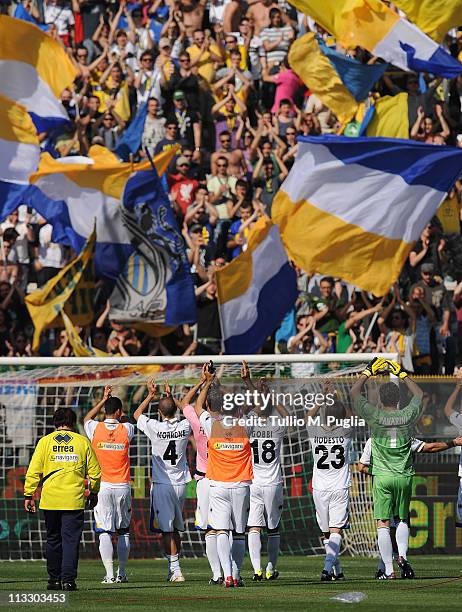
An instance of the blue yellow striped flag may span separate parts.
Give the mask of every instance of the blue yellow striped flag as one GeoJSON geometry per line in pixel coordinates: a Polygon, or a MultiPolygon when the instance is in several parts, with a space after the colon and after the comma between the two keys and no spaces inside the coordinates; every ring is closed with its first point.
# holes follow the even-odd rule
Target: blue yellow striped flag
{"type": "Polygon", "coordinates": [[[308,273],[316,272],[342,278],[377,295],[384,295],[399,275],[408,253],[462,171],[462,150],[454,147],[440,147],[396,139],[372,138],[350,138],[335,136],[299,137],[297,159],[273,203],[272,212],[273,221],[279,225],[283,242],[291,259],[308,273]]]}
{"type": "Polygon", "coordinates": [[[297,297],[296,274],[290,263],[282,243],[278,227],[267,217],[262,217],[256,222],[249,235],[247,249],[225,267],[216,272],[220,318],[225,349],[227,354],[249,354],[258,352],[269,335],[278,327],[285,315],[293,306],[297,297]]]}
{"type": "Polygon", "coordinates": [[[38,165],[40,154],[39,142],[36,130],[26,109],[12,100],[1,95],[0,96],[0,218],[3,218],[17,208],[21,202],[23,194],[27,189],[30,175],[35,171],[38,165]]]}
{"type": "Polygon", "coordinates": [[[334,112],[343,125],[348,123],[355,115],[358,110],[358,103],[366,98],[373,85],[383,74],[387,68],[387,64],[363,65],[351,58],[346,57],[329,49],[310,32],[297,39],[292,45],[289,54],[289,63],[292,69],[312,92],[329,108],[334,112]]]}
{"type": "MultiPolygon", "coordinates": [[[[444,77],[453,78],[462,72],[462,65],[415,25],[404,19],[379,0],[289,0],[295,7],[312,18],[336,38],[341,45],[346,48],[362,47],[392,64],[405,70],[430,72],[444,77]]],[[[435,7],[441,4],[435,1],[435,7]]]]}
{"type": "Polygon", "coordinates": [[[46,131],[69,120],[67,113],[59,100],[64,89],[71,86],[77,75],[77,71],[63,48],[57,41],[34,25],[25,21],[4,15],[0,15],[0,93],[24,105],[30,114],[39,132],[46,131]]]}
{"type": "Polygon", "coordinates": [[[461,0],[394,0],[394,4],[405,12],[407,17],[419,27],[424,32],[438,42],[442,42],[449,30],[462,25],[462,4],[461,0]]]}

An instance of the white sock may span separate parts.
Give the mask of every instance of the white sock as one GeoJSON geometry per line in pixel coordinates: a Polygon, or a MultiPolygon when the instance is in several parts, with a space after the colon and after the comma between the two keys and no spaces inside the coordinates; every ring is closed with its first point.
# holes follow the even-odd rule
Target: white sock
{"type": "MultiPolygon", "coordinates": [[[[338,556],[333,567],[334,567],[335,573],[337,576],[342,573],[343,573],[343,569],[339,558],[338,556]]],[[[324,538],[323,543],[327,555],[327,545],[329,542],[329,540],[324,538]]]]}
{"type": "Polygon", "coordinates": [[[179,555],[177,554],[175,555],[166,555],[168,562],[169,573],[174,574],[180,574],[181,570],[179,560],[179,555]]]}
{"type": "Polygon", "coordinates": [[[407,556],[409,538],[409,527],[406,521],[400,521],[396,529],[396,539],[398,550],[398,555],[406,560],[407,556]]]}
{"type": "Polygon", "coordinates": [[[385,566],[385,574],[390,575],[393,571],[393,552],[392,543],[390,535],[390,529],[387,527],[381,527],[377,529],[378,537],[378,545],[381,557],[385,566]]]}
{"type": "Polygon", "coordinates": [[[223,572],[225,578],[232,576],[232,570],[231,551],[230,546],[229,537],[227,533],[218,533],[217,536],[217,549],[220,562],[223,572]]]}
{"type": "Polygon", "coordinates": [[[250,531],[248,535],[248,545],[250,558],[253,568],[255,574],[261,571],[261,535],[259,531],[250,531]]]}
{"type": "Polygon", "coordinates": [[[233,571],[233,578],[237,580],[240,576],[240,572],[245,554],[245,535],[244,534],[240,535],[233,536],[233,542],[231,551],[233,563],[232,565],[233,571]]]}
{"type": "Polygon", "coordinates": [[[118,570],[118,575],[122,576],[126,575],[126,564],[128,560],[129,556],[130,548],[130,541],[129,534],[128,533],[124,534],[120,534],[118,538],[118,547],[117,545],[118,553],[118,561],[119,565],[118,570]]]}
{"type": "Polygon", "coordinates": [[[207,533],[205,536],[205,540],[206,554],[209,564],[213,574],[213,580],[216,580],[221,577],[221,571],[220,560],[218,555],[217,546],[217,533],[207,533]]]}
{"type": "Polygon", "coordinates": [[[273,572],[275,567],[276,567],[279,554],[280,542],[280,533],[268,534],[267,546],[267,550],[269,561],[267,568],[267,570],[273,572]]]}
{"type": "Polygon", "coordinates": [[[101,558],[106,571],[106,577],[110,578],[114,578],[113,563],[113,547],[111,534],[104,532],[99,535],[99,549],[101,558]]]}
{"type": "Polygon", "coordinates": [[[331,533],[330,537],[326,546],[326,556],[325,560],[324,569],[326,571],[330,574],[339,554],[340,550],[342,536],[338,533],[331,533]]]}

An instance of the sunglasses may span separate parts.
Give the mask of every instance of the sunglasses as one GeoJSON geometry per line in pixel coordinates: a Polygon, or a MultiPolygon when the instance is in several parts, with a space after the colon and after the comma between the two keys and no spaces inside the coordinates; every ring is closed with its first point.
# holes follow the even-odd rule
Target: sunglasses
{"type": "Polygon", "coordinates": [[[286,134],[287,135],[296,135],[296,132],[291,132],[287,131],[286,134]]]}
{"type": "Polygon", "coordinates": [[[144,59],[143,57],[141,61],[146,62],[152,62],[154,61],[153,58],[149,57],[145,57],[144,59]]]}
{"type": "Polygon", "coordinates": [[[189,167],[189,164],[183,163],[184,164],[180,164],[178,167],[182,168],[183,167],[189,167]]]}
{"type": "Polygon", "coordinates": [[[227,164],[217,164],[217,167],[220,168],[226,168],[228,167],[227,164]]]}
{"type": "Polygon", "coordinates": [[[165,129],[176,130],[177,128],[177,126],[167,126],[167,128],[165,129]]]}
{"type": "Polygon", "coordinates": [[[232,140],[229,138],[223,138],[225,139],[220,139],[220,142],[223,143],[229,142],[232,140]]]}
{"type": "Polygon", "coordinates": [[[184,58],[179,60],[181,64],[182,63],[185,63],[190,61],[190,59],[188,58],[184,58]]]}

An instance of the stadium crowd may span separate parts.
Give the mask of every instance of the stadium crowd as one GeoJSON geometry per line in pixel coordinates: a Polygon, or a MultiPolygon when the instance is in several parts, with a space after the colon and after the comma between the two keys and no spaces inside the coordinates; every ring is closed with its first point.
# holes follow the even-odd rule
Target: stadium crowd
{"type": "MultiPolygon", "coordinates": [[[[95,348],[124,355],[215,354],[221,352],[221,335],[214,272],[245,250],[251,227],[262,214],[271,216],[272,200],[295,160],[298,136],[337,133],[340,126],[333,112],[308,90],[287,63],[290,44],[308,30],[316,31],[332,46],[331,37],[283,0],[180,0],[144,0],[140,2],[93,0],[23,0],[22,9],[49,26],[50,34],[61,41],[79,72],[74,89],[62,93],[62,102],[72,121],[71,130],[39,134],[44,147],[55,156],[86,155],[94,144],[113,150],[142,105],[147,101],[147,115],[136,161],[163,152],[177,144],[182,147],[169,168],[167,179],[169,195],[186,247],[196,290],[197,325],[186,325],[159,339],[109,320],[110,285],[99,281],[95,323],[80,332],[95,348]]],[[[399,353],[405,369],[420,374],[451,373],[462,358],[462,247],[460,230],[462,183],[457,181],[439,216],[432,219],[411,251],[398,282],[384,298],[378,298],[337,279],[311,276],[297,269],[299,297],[295,306],[262,351],[301,353],[390,351],[399,353]]],[[[33,328],[23,296],[42,286],[74,256],[69,249],[51,241],[52,226],[24,206],[1,223],[0,310],[0,356],[29,355],[33,328]]],[[[443,81],[390,69],[376,85],[374,95],[409,94],[409,138],[436,145],[462,146],[462,77],[443,81]]],[[[41,355],[72,356],[72,349],[65,330],[47,330],[42,336],[41,355]]],[[[462,28],[448,36],[445,45],[456,58],[462,51],[462,28]]],[[[366,64],[372,58],[363,48],[342,50],[366,64]]],[[[4,10],[14,15],[17,5],[1,3],[4,10]]]]}

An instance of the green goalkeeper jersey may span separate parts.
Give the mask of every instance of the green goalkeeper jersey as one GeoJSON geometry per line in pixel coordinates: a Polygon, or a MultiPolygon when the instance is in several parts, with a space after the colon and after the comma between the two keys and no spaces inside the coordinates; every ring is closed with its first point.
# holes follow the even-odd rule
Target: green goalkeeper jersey
{"type": "Polygon", "coordinates": [[[415,473],[411,446],[412,442],[413,426],[419,416],[421,403],[420,398],[414,397],[404,409],[390,411],[386,411],[370,404],[364,397],[360,397],[355,400],[354,409],[357,414],[366,420],[371,429],[372,445],[372,475],[411,476],[415,473]]]}

